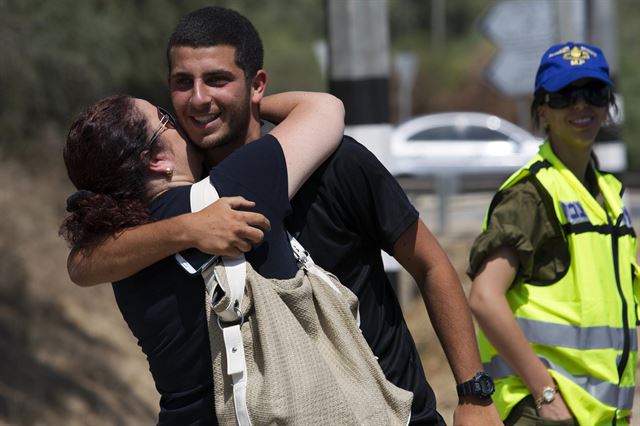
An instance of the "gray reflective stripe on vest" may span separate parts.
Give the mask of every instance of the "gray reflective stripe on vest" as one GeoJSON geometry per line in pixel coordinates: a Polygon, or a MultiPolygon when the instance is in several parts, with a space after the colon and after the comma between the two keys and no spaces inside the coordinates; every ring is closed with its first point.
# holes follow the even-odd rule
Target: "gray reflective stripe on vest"
{"type": "MultiPolygon", "coordinates": [[[[625,387],[621,387],[615,384],[595,378],[591,376],[583,375],[574,376],[554,363],[543,357],[538,357],[546,366],[563,375],[602,403],[623,410],[628,410],[632,409],[635,386],[625,387]]],[[[502,357],[495,355],[489,363],[483,363],[486,372],[495,380],[510,376],[516,375],[502,357]]]]}
{"type": "MultiPolygon", "coordinates": [[[[625,329],[621,327],[595,326],[587,327],[583,327],[553,323],[537,320],[516,317],[517,322],[529,341],[539,344],[584,350],[595,349],[608,349],[623,350],[625,338],[625,329]]],[[[630,350],[634,352],[637,351],[637,336],[634,330],[629,333],[630,341],[630,350]]]]}

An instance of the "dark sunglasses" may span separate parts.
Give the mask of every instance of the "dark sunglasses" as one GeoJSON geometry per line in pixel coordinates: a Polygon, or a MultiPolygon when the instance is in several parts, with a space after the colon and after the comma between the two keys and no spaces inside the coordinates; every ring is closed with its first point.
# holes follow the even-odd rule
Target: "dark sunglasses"
{"type": "Polygon", "coordinates": [[[563,109],[575,104],[580,97],[590,104],[597,107],[604,107],[610,104],[611,100],[611,90],[609,86],[602,84],[591,84],[580,87],[570,86],[557,92],[550,93],[546,93],[545,98],[545,102],[550,108],[557,109],[563,109]]]}
{"type": "Polygon", "coordinates": [[[160,120],[158,127],[154,132],[149,140],[147,144],[150,149],[155,142],[156,142],[160,135],[165,129],[169,128],[173,129],[177,129],[177,124],[176,120],[170,112],[159,106],[156,106],[157,110],[158,117],[160,120]]]}

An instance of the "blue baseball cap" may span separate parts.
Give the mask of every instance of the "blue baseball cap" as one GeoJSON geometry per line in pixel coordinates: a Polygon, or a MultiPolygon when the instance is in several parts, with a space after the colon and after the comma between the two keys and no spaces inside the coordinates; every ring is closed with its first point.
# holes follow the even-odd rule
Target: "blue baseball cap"
{"type": "Polygon", "coordinates": [[[598,47],[581,43],[568,42],[566,43],[553,45],[543,55],[535,78],[535,92],[542,88],[548,92],[557,92],[577,80],[584,78],[593,78],[601,81],[611,86],[612,82],[609,76],[609,67],[602,50],[598,47]]]}

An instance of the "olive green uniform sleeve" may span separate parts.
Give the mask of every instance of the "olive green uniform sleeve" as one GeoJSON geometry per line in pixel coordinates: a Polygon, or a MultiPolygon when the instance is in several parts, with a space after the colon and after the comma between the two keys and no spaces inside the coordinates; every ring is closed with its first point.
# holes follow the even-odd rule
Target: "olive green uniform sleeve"
{"type": "Polygon", "coordinates": [[[507,189],[500,191],[494,196],[489,213],[487,228],[475,239],[470,252],[470,263],[467,273],[472,280],[480,270],[488,256],[502,246],[512,247],[517,254],[520,263],[518,277],[527,282],[543,285],[553,283],[567,271],[569,263],[569,251],[549,198],[545,199],[539,187],[535,185],[533,178],[525,178],[507,189]]]}

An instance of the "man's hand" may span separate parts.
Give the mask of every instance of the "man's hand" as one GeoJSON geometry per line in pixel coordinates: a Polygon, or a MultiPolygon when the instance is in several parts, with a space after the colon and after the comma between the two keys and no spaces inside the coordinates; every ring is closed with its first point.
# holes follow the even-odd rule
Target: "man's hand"
{"type": "Polygon", "coordinates": [[[453,422],[453,426],[475,426],[479,425],[488,426],[502,426],[503,423],[495,406],[490,399],[483,399],[476,397],[463,397],[454,411],[453,422]]]}
{"type": "Polygon", "coordinates": [[[254,207],[255,203],[238,196],[235,197],[224,197],[199,212],[195,213],[189,218],[188,225],[189,239],[193,241],[193,246],[202,251],[211,254],[229,256],[235,256],[251,250],[253,246],[261,242],[264,238],[264,231],[270,230],[270,224],[267,218],[258,213],[242,211],[240,210],[254,207]]]}

